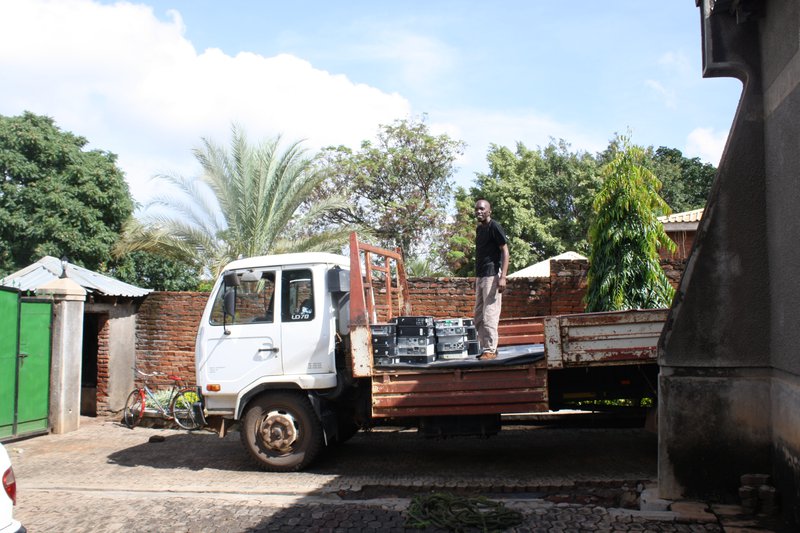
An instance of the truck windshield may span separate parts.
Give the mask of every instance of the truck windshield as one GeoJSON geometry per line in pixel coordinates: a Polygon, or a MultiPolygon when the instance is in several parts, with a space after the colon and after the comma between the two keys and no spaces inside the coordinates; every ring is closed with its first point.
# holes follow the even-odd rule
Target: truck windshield
{"type": "Polygon", "coordinates": [[[268,323],[274,321],[274,300],[276,273],[272,271],[260,270],[248,270],[235,273],[239,279],[238,286],[228,286],[223,282],[215,296],[214,305],[210,317],[210,325],[223,325],[223,306],[225,294],[231,291],[235,292],[235,316],[225,318],[225,323],[232,325],[258,323],[268,323]]]}

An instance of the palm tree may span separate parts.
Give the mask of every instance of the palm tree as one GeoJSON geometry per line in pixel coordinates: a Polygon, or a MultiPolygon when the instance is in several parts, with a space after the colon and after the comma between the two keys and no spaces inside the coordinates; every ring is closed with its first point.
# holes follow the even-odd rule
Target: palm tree
{"type": "Polygon", "coordinates": [[[332,210],[347,207],[339,197],[322,198],[310,205],[303,202],[323,178],[297,141],[281,151],[279,136],[255,146],[248,144],[246,136],[237,126],[233,126],[230,151],[203,138],[201,147],[192,152],[203,168],[200,177],[191,179],[176,175],[160,175],[155,178],[171,185],[180,195],[161,194],[148,202],[140,219],[130,219],[115,250],[118,255],[138,251],[147,251],[199,265],[211,274],[217,275],[226,263],[235,258],[292,251],[340,251],[352,227],[333,227],[325,223],[324,216],[332,210]],[[313,231],[316,222],[326,231],[313,231]]]}
{"type": "Polygon", "coordinates": [[[408,260],[404,265],[408,277],[443,277],[448,274],[441,268],[437,267],[429,257],[416,257],[408,260]]]}

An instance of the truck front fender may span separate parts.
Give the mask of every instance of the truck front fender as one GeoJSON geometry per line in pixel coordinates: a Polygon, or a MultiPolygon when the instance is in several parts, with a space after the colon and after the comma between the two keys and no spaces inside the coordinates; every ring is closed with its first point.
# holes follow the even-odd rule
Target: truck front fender
{"type": "Polygon", "coordinates": [[[337,377],[335,373],[326,374],[270,376],[262,380],[255,381],[242,390],[237,398],[236,405],[234,411],[236,420],[239,420],[250,400],[266,390],[303,390],[307,391],[316,390],[326,390],[335,388],[337,383],[337,377]]]}

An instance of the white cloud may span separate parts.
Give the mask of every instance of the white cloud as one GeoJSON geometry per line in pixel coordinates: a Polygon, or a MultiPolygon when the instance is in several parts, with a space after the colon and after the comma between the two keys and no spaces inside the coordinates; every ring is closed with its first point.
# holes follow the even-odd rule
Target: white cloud
{"type": "Polygon", "coordinates": [[[61,128],[86,137],[97,148],[116,152],[136,198],[143,201],[149,194],[151,175],[171,171],[185,172],[192,166],[191,148],[198,145],[200,137],[209,137],[224,145],[229,139],[231,122],[239,123],[253,140],[281,133],[286,140],[307,139],[306,147],[316,149],[329,144],[359,145],[360,141],[374,136],[378,126],[411,114],[408,100],[318,69],[306,61],[290,55],[267,57],[244,52],[232,57],[215,48],[200,52],[185,38],[183,21],[173,10],[168,21],[158,20],[150,7],[128,3],[101,5],[88,0],[5,0],[0,3],[0,19],[5,27],[0,34],[0,68],[4,77],[0,89],[0,113],[13,116],[27,110],[53,117],[61,128]]]}
{"type": "Polygon", "coordinates": [[[387,65],[396,72],[403,84],[419,93],[425,94],[435,91],[435,87],[446,81],[451,67],[456,63],[458,55],[456,51],[442,42],[431,37],[398,30],[387,30],[372,34],[370,43],[357,49],[356,55],[362,59],[367,58],[377,63],[387,65]]]}
{"type": "Polygon", "coordinates": [[[669,109],[677,109],[677,99],[674,91],[666,88],[660,82],[653,80],[646,80],[645,85],[654,91],[660,98],[665,106],[669,109]]]}
{"type": "Polygon", "coordinates": [[[667,52],[659,56],[658,63],[674,75],[678,75],[690,78],[694,77],[694,72],[692,63],[685,53],[681,52],[667,52]]]}
{"type": "Polygon", "coordinates": [[[685,53],[669,51],[662,54],[657,60],[658,70],[656,74],[660,79],[648,79],[644,81],[645,86],[651,90],[667,109],[675,111],[679,109],[679,95],[683,94],[686,90],[697,78],[696,74],[692,69],[692,64],[685,53]]]}
{"type": "Polygon", "coordinates": [[[728,132],[715,132],[710,128],[697,127],[688,134],[685,151],[685,157],[698,157],[702,160],[718,167],[728,136],[728,132]]]}

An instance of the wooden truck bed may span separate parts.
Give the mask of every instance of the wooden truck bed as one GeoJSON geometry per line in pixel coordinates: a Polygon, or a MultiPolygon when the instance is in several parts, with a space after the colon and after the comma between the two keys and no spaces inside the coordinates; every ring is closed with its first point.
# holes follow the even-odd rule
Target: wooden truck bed
{"type": "Polygon", "coordinates": [[[554,369],[585,366],[622,365],[641,363],[657,363],[656,347],[669,310],[663,309],[640,310],[553,316],[544,318],[546,340],[545,345],[549,368],[554,369]]]}
{"type": "Polygon", "coordinates": [[[538,412],[548,410],[546,364],[544,358],[532,364],[509,366],[496,365],[467,368],[377,371],[372,380],[372,416],[377,418],[449,415],[471,415],[505,413],[538,412]]]}

